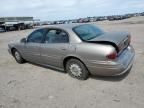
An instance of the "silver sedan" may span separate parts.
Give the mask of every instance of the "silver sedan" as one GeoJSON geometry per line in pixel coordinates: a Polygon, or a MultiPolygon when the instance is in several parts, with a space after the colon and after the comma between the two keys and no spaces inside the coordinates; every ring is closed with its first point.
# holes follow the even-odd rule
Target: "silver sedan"
{"type": "Polygon", "coordinates": [[[9,47],[9,51],[16,60],[19,63],[23,63],[27,61],[57,69],[65,71],[69,73],[69,75],[75,78],[84,80],[87,79],[90,74],[95,75],[109,76],[113,76],[120,75],[128,71],[132,66],[135,53],[133,48],[130,43],[131,41],[131,37],[129,33],[125,32],[111,32],[109,33],[105,32],[96,26],[91,24],[71,24],[69,25],[56,25],[38,29],[32,32],[28,37],[24,38],[18,43],[13,43],[8,45],[9,47]]]}

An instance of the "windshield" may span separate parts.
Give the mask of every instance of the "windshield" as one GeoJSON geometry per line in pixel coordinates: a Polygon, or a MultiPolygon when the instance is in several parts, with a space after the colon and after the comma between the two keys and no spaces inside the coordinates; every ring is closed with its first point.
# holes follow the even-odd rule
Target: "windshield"
{"type": "Polygon", "coordinates": [[[99,36],[104,33],[102,30],[95,26],[93,25],[87,24],[85,25],[78,26],[74,28],[73,29],[73,30],[81,39],[85,41],[93,39],[99,36]]]}

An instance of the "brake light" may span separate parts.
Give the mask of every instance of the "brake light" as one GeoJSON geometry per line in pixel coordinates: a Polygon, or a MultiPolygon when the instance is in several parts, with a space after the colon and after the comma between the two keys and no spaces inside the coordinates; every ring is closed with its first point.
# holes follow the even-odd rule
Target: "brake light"
{"type": "Polygon", "coordinates": [[[107,56],[108,59],[112,59],[112,60],[116,59],[117,55],[117,54],[116,50],[115,52],[113,52],[108,55],[107,56]]]}

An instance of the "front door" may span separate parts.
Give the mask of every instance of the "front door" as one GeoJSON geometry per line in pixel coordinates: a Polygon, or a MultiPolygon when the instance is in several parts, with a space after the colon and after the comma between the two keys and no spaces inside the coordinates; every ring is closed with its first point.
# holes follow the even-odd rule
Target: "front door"
{"type": "Polygon", "coordinates": [[[42,29],[40,29],[33,32],[33,33],[28,36],[27,41],[25,44],[23,51],[24,55],[24,58],[29,61],[39,63],[41,62],[40,55],[40,46],[42,43],[42,41],[44,37],[44,30],[42,29]]]}

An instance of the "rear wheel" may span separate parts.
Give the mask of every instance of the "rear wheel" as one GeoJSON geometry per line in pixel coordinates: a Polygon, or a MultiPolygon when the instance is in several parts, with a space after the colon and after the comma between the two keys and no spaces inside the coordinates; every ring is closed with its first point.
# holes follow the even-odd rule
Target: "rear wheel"
{"type": "Polygon", "coordinates": [[[66,66],[66,71],[67,71],[69,75],[73,77],[81,80],[85,80],[89,77],[89,73],[86,67],[82,62],[77,59],[71,59],[67,61],[66,66]]]}
{"type": "Polygon", "coordinates": [[[21,64],[25,62],[25,61],[20,54],[15,48],[13,51],[13,55],[16,61],[21,64]]]}

